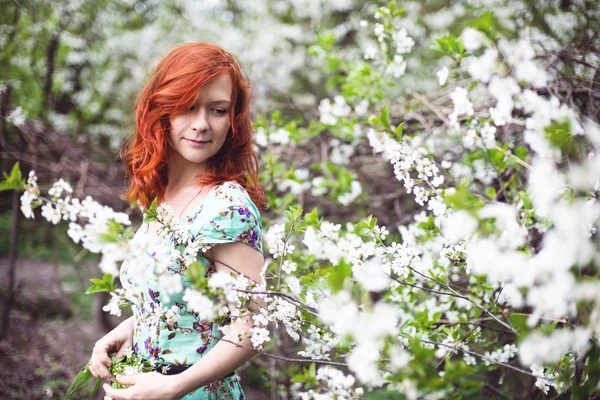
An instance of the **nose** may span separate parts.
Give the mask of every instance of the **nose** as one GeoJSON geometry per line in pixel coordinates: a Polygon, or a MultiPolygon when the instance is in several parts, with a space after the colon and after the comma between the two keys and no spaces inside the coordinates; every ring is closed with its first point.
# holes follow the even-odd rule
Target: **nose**
{"type": "Polygon", "coordinates": [[[192,130],[202,132],[207,131],[209,126],[208,124],[207,115],[206,111],[201,108],[196,112],[191,115],[192,120],[190,125],[192,130]]]}

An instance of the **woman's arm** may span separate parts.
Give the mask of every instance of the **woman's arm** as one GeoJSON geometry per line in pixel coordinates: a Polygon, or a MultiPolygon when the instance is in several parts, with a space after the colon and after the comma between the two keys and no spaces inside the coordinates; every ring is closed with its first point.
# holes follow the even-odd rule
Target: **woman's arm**
{"type": "Polygon", "coordinates": [[[94,377],[100,376],[105,379],[113,378],[108,370],[112,363],[109,353],[112,350],[116,351],[116,358],[121,358],[127,349],[131,346],[134,327],[134,316],[132,316],[123,321],[115,328],[97,341],[93,349],[91,359],[92,363],[89,369],[94,377]]]}
{"type": "MultiPolygon", "coordinates": [[[[226,341],[237,342],[237,333],[232,333],[225,336],[195,364],[182,373],[175,375],[164,375],[158,372],[153,372],[127,376],[117,376],[117,381],[129,387],[125,389],[114,389],[107,384],[103,385],[108,400],[122,400],[137,399],[154,400],[179,399],[201,387],[220,379],[232,372],[257,353],[246,348],[253,348],[251,340],[247,338],[238,343],[246,349],[226,341]]],[[[259,283],[265,282],[262,272],[264,264],[264,258],[261,253],[248,245],[240,242],[215,245],[212,249],[212,258],[234,268],[238,272],[259,283]]],[[[238,320],[234,324],[238,332],[248,332],[252,326],[251,321],[242,322],[238,320]]],[[[231,272],[228,267],[215,261],[216,270],[231,272]]],[[[262,299],[253,300],[261,306],[265,306],[262,299]]],[[[229,304],[230,311],[235,312],[235,305],[229,304]]],[[[250,308],[258,308],[256,304],[251,303],[250,308]]]]}
{"type": "MultiPolygon", "coordinates": [[[[237,342],[237,333],[245,332],[250,333],[251,321],[243,322],[239,319],[233,324],[238,329],[233,329],[231,333],[226,335],[204,356],[190,368],[180,374],[172,376],[177,380],[176,385],[177,395],[181,397],[188,393],[217,380],[227,375],[242,365],[257,353],[246,348],[253,348],[252,341],[247,337],[238,343],[241,347],[226,341],[237,342]]],[[[217,271],[234,272],[227,265],[231,267],[248,278],[258,283],[264,283],[264,278],[262,272],[264,265],[264,257],[260,252],[245,243],[237,242],[217,245],[212,248],[212,258],[221,262],[215,262],[217,271]]],[[[236,310],[234,305],[228,304],[233,314],[236,310]]],[[[255,300],[260,304],[265,304],[260,300],[255,300]]],[[[250,307],[256,309],[256,305],[250,307]]]]}

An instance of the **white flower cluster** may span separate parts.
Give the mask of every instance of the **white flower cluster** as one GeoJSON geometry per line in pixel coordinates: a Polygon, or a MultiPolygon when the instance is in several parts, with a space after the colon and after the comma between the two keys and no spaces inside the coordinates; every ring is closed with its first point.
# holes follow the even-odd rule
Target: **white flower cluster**
{"type": "Polygon", "coordinates": [[[20,127],[24,125],[26,121],[26,117],[23,111],[22,107],[18,106],[12,110],[6,117],[7,122],[11,123],[18,127],[20,127]]]}
{"type": "Polygon", "coordinates": [[[333,105],[329,98],[322,99],[318,107],[320,116],[320,122],[327,125],[336,125],[338,117],[344,117],[349,116],[352,110],[350,106],[346,104],[345,97],[338,95],[334,97],[333,105]]]}
{"type": "Polygon", "coordinates": [[[163,308],[163,310],[162,310],[164,314],[166,324],[172,325],[174,324],[180,319],[181,315],[179,312],[180,310],[178,306],[174,305],[169,309],[163,308]]]}
{"type": "Polygon", "coordinates": [[[520,361],[525,365],[542,364],[558,362],[565,353],[573,352],[577,354],[582,354],[590,347],[590,337],[591,331],[587,328],[574,328],[572,329],[561,329],[554,331],[551,335],[547,336],[539,332],[535,332],[529,335],[519,346],[520,361]]]}
{"type": "Polygon", "coordinates": [[[458,121],[458,117],[462,115],[472,116],[474,114],[474,110],[472,102],[468,99],[468,91],[464,88],[457,86],[450,95],[454,108],[452,112],[449,116],[450,123],[451,127],[458,131],[460,128],[460,124],[458,121]]]}
{"type": "Polygon", "coordinates": [[[513,98],[520,93],[521,89],[517,81],[511,77],[502,77],[495,74],[490,80],[488,87],[488,91],[496,101],[495,107],[489,108],[489,112],[496,126],[501,126],[505,125],[507,121],[512,121],[512,113],[515,104],[513,98]]]}
{"type": "Polygon", "coordinates": [[[285,273],[290,274],[297,270],[297,263],[293,262],[289,260],[286,260],[282,262],[281,268],[285,273]]]}
{"type": "Polygon", "coordinates": [[[103,311],[109,312],[112,315],[119,316],[120,318],[121,314],[121,310],[119,306],[124,292],[122,289],[117,289],[117,291],[115,292],[111,292],[111,298],[108,304],[102,307],[103,311]]]}
{"type": "Polygon", "coordinates": [[[524,140],[540,158],[553,158],[560,161],[560,149],[552,147],[546,138],[546,128],[553,122],[568,122],[570,126],[570,133],[576,135],[583,134],[583,129],[577,119],[575,112],[565,104],[560,104],[559,100],[555,97],[545,98],[530,90],[524,90],[518,98],[518,102],[517,107],[521,108],[525,113],[530,115],[525,121],[526,129],[524,135],[524,140]]]}
{"type": "Polygon", "coordinates": [[[480,49],[484,44],[488,40],[486,36],[480,31],[471,27],[467,27],[462,31],[461,36],[462,41],[464,46],[466,50],[472,52],[480,49]]]}
{"type": "Polygon", "coordinates": [[[331,162],[337,165],[345,165],[349,164],[351,158],[355,151],[356,147],[356,141],[352,144],[342,143],[339,139],[335,138],[330,141],[331,150],[331,154],[330,158],[331,162]]]}
{"type": "Polygon", "coordinates": [[[297,333],[301,328],[301,314],[297,307],[289,301],[280,296],[274,296],[265,298],[268,303],[265,317],[270,321],[275,322],[276,327],[280,321],[285,327],[288,334],[295,340],[299,340],[299,334],[297,333]]]}
{"type": "Polygon", "coordinates": [[[319,328],[311,325],[307,332],[310,336],[304,336],[303,341],[304,349],[298,352],[298,355],[304,357],[314,360],[330,360],[330,352],[339,342],[339,338],[328,332],[324,332],[319,328]]]}
{"type": "Polygon", "coordinates": [[[487,48],[481,56],[477,57],[468,57],[467,68],[470,75],[476,80],[487,83],[489,81],[493,74],[499,72],[499,68],[500,66],[498,58],[498,51],[494,48],[487,48]]]}
{"type": "Polygon", "coordinates": [[[446,207],[440,195],[442,189],[437,189],[444,181],[443,175],[438,175],[439,169],[437,166],[427,155],[427,151],[423,148],[411,149],[408,138],[402,144],[394,140],[385,132],[378,132],[373,129],[368,129],[367,136],[370,144],[376,153],[382,153],[384,158],[388,159],[393,166],[395,175],[400,182],[404,182],[404,186],[409,194],[414,191],[415,196],[415,200],[419,205],[424,206],[427,201],[428,209],[433,211],[434,215],[441,215],[446,211],[446,207]],[[417,186],[416,180],[411,177],[410,172],[414,170],[418,172],[417,179],[427,183],[434,189],[426,189],[422,186],[417,186]]]}
{"type": "Polygon", "coordinates": [[[314,255],[317,259],[324,260],[328,260],[332,264],[337,264],[344,256],[343,247],[348,242],[341,240],[337,232],[341,227],[341,225],[324,222],[321,226],[321,232],[311,226],[307,227],[302,242],[306,246],[308,253],[314,255]],[[330,226],[337,228],[326,233],[324,231],[324,227],[330,226]]]}
{"type": "Polygon", "coordinates": [[[267,232],[265,236],[269,250],[270,254],[276,259],[293,253],[295,246],[291,244],[286,240],[285,233],[285,224],[274,224],[267,232]]]}
{"type": "MultiPolygon", "coordinates": [[[[124,259],[127,253],[127,246],[121,243],[106,242],[103,236],[109,232],[109,223],[113,221],[122,225],[130,225],[128,214],[116,212],[109,207],[103,206],[95,201],[89,196],[83,201],[69,196],[61,199],[63,193],[72,193],[72,188],[65,180],[59,179],[49,191],[52,199],[42,206],[41,213],[44,218],[53,224],[58,224],[61,220],[70,221],[67,233],[75,243],[81,242],[83,247],[95,253],[102,253],[103,257],[99,267],[106,273],[117,274],[116,263],[124,259]],[[79,219],[87,222],[83,227],[77,223],[79,219]]],[[[26,218],[34,218],[32,204],[41,201],[35,172],[31,171],[28,178],[26,191],[21,197],[21,209],[26,218]]]]}
{"type": "Polygon", "coordinates": [[[292,195],[297,196],[301,194],[307,190],[311,188],[311,182],[307,179],[309,179],[309,173],[308,169],[297,168],[294,172],[293,179],[289,178],[285,179],[278,184],[278,189],[281,191],[287,191],[289,190],[292,195]]]}
{"type": "Polygon", "coordinates": [[[530,367],[532,373],[537,377],[535,385],[542,391],[547,395],[550,387],[554,387],[560,390],[563,385],[556,382],[555,379],[558,375],[554,372],[544,373],[544,367],[533,363],[530,367]]]}
{"type": "Polygon", "coordinates": [[[355,200],[362,192],[362,186],[359,181],[355,180],[354,179],[351,183],[351,188],[350,192],[345,193],[337,197],[338,202],[345,206],[347,206],[355,200]]]}
{"type": "MultiPolygon", "coordinates": [[[[415,43],[412,37],[409,36],[407,30],[403,27],[399,29],[391,28],[391,32],[387,32],[384,24],[378,22],[374,24],[373,31],[379,45],[381,52],[385,55],[388,51],[388,43],[391,43],[393,48],[395,48],[395,52],[390,56],[392,61],[385,66],[385,73],[391,75],[395,78],[399,78],[405,74],[407,65],[403,55],[410,53],[415,43]]],[[[371,46],[365,50],[364,57],[365,60],[373,60],[379,63],[385,63],[386,56],[378,57],[378,48],[371,46]]],[[[382,7],[378,10],[390,15],[390,10],[386,7],[382,7]]],[[[379,19],[381,16],[378,11],[374,15],[375,19],[379,19]]],[[[369,25],[364,21],[360,23],[363,27],[369,25]]]]}
{"type": "Polygon", "coordinates": [[[448,78],[449,74],[449,70],[447,66],[445,66],[437,72],[436,75],[438,78],[439,85],[442,86],[445,84],[448,78]]]}
{"type": "MultiPolygon", "coordinates": [[[[238,307],[241,307],[243,303],[250,299],[251,299],[251,294],[244,292],[251,289],[252,282],[242,274],[236,276],[235,280],[231,286],[230,289],[225,291],[227,300],[238,307]]],[[[261,288],[259,287],[257,290],[261,288]]]]}
{"type": "Polygon", "coordinates": [[[264,328],[258,327],[254,327],[250,329],[251,333],[251,340],[255,349],[262,350],[263,346],[263,343],[270,341],[270,334],[269,330],[264,328]]]}
{"type": "Polygon", "coordinates": [[[364,390],[361,388],[353,388],[356,379],[351,375],[346,375],[340,370],[328,366],[324,366],[317,369],[316,380],[323,381],[323,385],[327,388],[327,392],[319,392],[311,389],[307,392],[301,392],[295,393],[296,398],[303,400],[316,400],[353,399],[361,399],[364,394],[364,390]]]}
{"type": "Polygon", "coordinates": [[[514,357],[518,351],[518,348],[513,344],[506,344],[501,348],[497,349],[492,352],[486,351],[484,355],[485,356],[484,363],[487,366],[491,365],[489,360],[505,363],[509,363],[510,359],[514,357]]]}
{"type": "Polygon", "coordinates": [[[350,293],[344,290],[319,301],[319,315],[323,321],[330,324],[333,332],[339,336],[351,335],[357,344],[346,358],[350,368],[362,382],[371,386],[379,386],[383,384],[382,376],[378,369],[377,362],[380,357],[380,351],[386,337],[397,335],[398,309],[391,304],[381,301],[375,304],[371,311],[360,311],[358,306],[352,298],[350,293]]]}
{"type": "Polygon", "coordinates": [[[512,42],[502,38],[499,42],[499,47],[506,57],[509,64],[515,66],[515,76],[517,80],[525,82],[539,88],[545,86],[549,77],[544,69],[539,67],[534,60],[535,58],[535,53],[531,45],[530,41],[526,39],[522,39],[516,42],[512,42]]]}
{"type": "Polygon", "coordinates": [[[73,191],[69,183],[68,183],[61,178],[53,184],[52,188],[49,189],[48,194],[54,198],[55,199],[56,199],[61,196],[63,191],[69,193],[70,195],[73,191]]]}
{"type": "Polygon", "coordinates": [[[472,150],[478,148],[485,150],[489,148],[495,148],[496,144],[495,135],[497,128],[493,126],[486,122],[482,127],[478,127],[476,123],[467,129],[466,135],[463,136],[463,144],[466,149],[472,150]]]}
{"type": "Polygon", "coordinates": [[[186,287],[182,300],[187,303],[188,308],[198,314],[198,318],[204,319],[211,320],[217,317],[216,309],[214,309],[214,305],[213,301],[203,294],[197,290],[186,287]]]}
{"type": "Polygon", "coordinates": [[[40,192],[37,183],[37,177],[34,170],[31,170],[28,177],[27,183],[27,187],[23,194],[21,195],[20,200],[21,204],[20,208],[25,217],[30,219],[34,218],[34,215],[32,207],[32,203],[35,201],[39,201],[39,196],[40,192]]]}
{"type": "Polygon", "coordinates": [[[270,143],[278,145],[294,145],[294,143],[290,137],[290,132],[283,128],[279,128],[267,134],[267,131],[262,127],[258,127],[256,130],[254,135],[256,144],[260,147],[267,147],[270,143]]]}

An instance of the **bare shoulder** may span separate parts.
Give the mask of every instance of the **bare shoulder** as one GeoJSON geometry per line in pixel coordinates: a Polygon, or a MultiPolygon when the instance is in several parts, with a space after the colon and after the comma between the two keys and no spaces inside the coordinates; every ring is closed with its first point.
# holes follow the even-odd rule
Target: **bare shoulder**
{"type": "Polygon", "coordinates": [[[234,272],[237,274],[242,274],[252,280],[259,283],[263,281],[263,277],[264,257],[262,253],[256,249],[242,242],[233,242],[231,243],[226,243],[213,246],[210,251],[210,255],[217,271],[234,272]]]}

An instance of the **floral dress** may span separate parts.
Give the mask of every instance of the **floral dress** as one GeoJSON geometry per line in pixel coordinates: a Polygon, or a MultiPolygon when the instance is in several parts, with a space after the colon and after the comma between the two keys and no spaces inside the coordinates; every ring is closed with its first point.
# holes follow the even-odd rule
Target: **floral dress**
{"type": "MultiPolygon", "coordinates": [[[[149,267],[147,279],[133,281],[128,275],[128,258],[121,264],[120,279],[123,288],[136,293],[132,306],[135,321],[134,325],[133,350],[147,359],[152,359],[162,364],[172,365],[191,366],[202,358],[223,337],[218,324],[198,318],[198,314],[188,309],[183,298],[183,292],[166,296],[161,295],[161,288],[149,267]],[[153,311],[171,307],[176,306],[180,316],[175,324],[168,325],[156,318],[152,319],[153,311]]],[[[199,206],[184,217],[192,234],[203,244],[216,244],[240,241],[249,245],[262,253],[262,238],[260,213],[244,188],[236,182],[229,181],[214,187],[199,206]]],[[[182,399],[229,399],[240,400],[246,398],[236,375],[232,373],[226,377],[202,387],[186,395],[182,399]]],[[[198,259],[205,267],[207,276],[215,272],[214,266],[199,251],[198,259]]],[[[143,230],[148,231],[150,225],[145,221],[135,235],[143,230]]],[[[184,276],[182,280],[184,288],[190,287],[190,281],[184,276]]]]}

